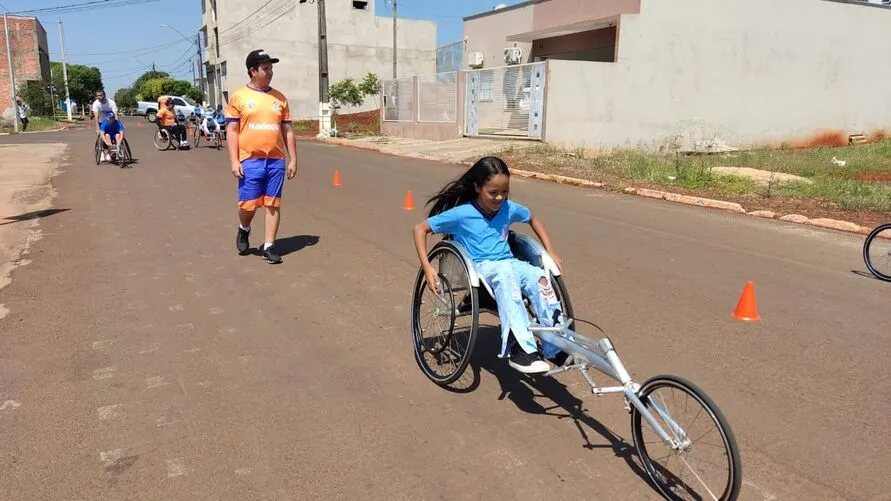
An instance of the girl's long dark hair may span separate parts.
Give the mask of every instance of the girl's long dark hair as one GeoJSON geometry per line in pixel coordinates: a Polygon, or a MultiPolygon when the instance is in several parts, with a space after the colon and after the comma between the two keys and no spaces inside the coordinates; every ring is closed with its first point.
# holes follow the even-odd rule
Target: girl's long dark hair
{"type": "Polygon", "coordinates": [[[457,179],[448,184],[428,201],[425,205],[432,205],[428,213],[429,218],[457,206],[477,198],[476,186],[482,187],[488,179],[497,174],[503,174],[509,177],[510,173],[506,163],[500,158],[493,156],[487,156],[474,163],[472,167],[457,179]]]}

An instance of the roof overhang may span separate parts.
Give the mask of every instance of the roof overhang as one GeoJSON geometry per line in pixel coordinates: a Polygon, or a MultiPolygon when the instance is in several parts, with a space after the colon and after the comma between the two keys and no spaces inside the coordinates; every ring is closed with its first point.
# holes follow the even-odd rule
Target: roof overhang
{"type": "Polygon", "coordinates": [[[510,42],[531,42],[541,39],[569,35],[594,30],[615,26],[618,24],[620,16],[585,21],[577,23],[511,35],[506,36],[506,40],[510,42]]]}

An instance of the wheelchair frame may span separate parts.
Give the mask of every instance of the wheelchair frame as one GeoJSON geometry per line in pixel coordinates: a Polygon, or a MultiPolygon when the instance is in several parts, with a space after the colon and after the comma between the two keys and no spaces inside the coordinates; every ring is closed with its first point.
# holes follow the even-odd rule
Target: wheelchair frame
{"type": "MultiPolygon", "coordinates": [[[[662,442],[678,455],[688,452],[692,448],[693,442],[664,406],[647,396],[661,386],[673,387],[691,394],[704,408],[718,427],[725,446],[730,468],[725,489],[721,497],[717,497],[709,490],[712,499],[736,500],[742,484],[741,460],[734,435],[721,411],[707,395],[694,384],[680,377],[668,375],[652,377],[641,385],[633,379],[625,367],[609,337],[592,340],[571,329],[575,322],[570,301],[559,268],[538,240],[529,235],[511,231],[509,237],[515,257],[543,269],[548,274],[563,306],[563,322],[550,328],[534,321],[529,328],[539,341],[553,344],[572,357],[572,362],[543,373],[545,377],[573,370],[579,370],[595,395],[620,394],[624,396],[624,409],[632,415],[632,428],[638,452],[651,479],[663,495],[670,496],[668,488],[663,487],[659,473],[653,465],[642,439],[641,417],[647,422],[662,442]],[[620,386],[598,386],[587,370],[592,367],[618,382],[620,386]],[[661,426],[654,413],[662,419],[666,426],[661,426]]],[[[439,297],[445,307],[436,309],[434,315],[450,318],[450,337],[455,329],[455,321],[458,316],[474,315],[467,351],[472,353],[479,328],[479,313],[484,311],[498,316],[497,310],[480,305],[478,297],[470,301],[478,303],[471,311],[462,313],[455,303],[454,291],[447,277],[439,272],[441,283],[439,297]],[[451,304],[444,297],[447,292],[451,299],[451,304]]],[[[467,287],[485,290],[494,301],[495,295],[478,271],[463,246],[447,235],[427,253],[432,262],[439,249],[447,247],[458,254],[467,273],[467,287]]],[[[466,368],[471,353],[467,353],[455,373],[442,379],[435,379],[423,365],[424,353],[419,350],[417,337],[418,299],[413,297],[412,322],[416,361],[429,379],[442,386],[447,386],[459,378],[466,368]]],[[[423,293],[427,283],[423,270],[419,270],[415,285],[415,295],[423,293]]],[[[696,479],[704,484],[697,474],[696,479]]]]}

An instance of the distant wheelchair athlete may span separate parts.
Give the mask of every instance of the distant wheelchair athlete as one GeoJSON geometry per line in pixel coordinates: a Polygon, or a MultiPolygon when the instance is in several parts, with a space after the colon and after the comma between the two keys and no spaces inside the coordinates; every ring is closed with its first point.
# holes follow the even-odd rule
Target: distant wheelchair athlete
{"type": "Polygon", "coordinates": [[[124,135],[124,124],[118,120],[114,112],[107,112],[106,119],[101,122],[99,126],[101,135],[97,137],[95,148],[96,161],[97,165],[104,160],[109,160],[113,163],[117,163],[120,161],[122,168],[132,161],[132,154],[128,144],[124,135]]]}
{"type": "Polygon", "coordinates": [[[215,118],[216,113],[211,114],[205,113],[204,115],[199,117],[199,127],[194,139],[194,146],[197,148],[202,137],[203,137],[208,141],[218,150],[222,148],[222,140],[221,127],[215,118]]]}
{"type": "Polygon", "coordinates": [[[156,119],[159,130],[154,136],[153,141],[157,149],[163,151],[168,149],[172,146],[177,149],[188,149],[189,145],[186,135],[186,130],[183,123],[185,119],[181,114],[178,121],[177,113],[174,109],[174,103],[172,99],[168,97],[165,102],[165,108],[159,110],[156,119]]]}

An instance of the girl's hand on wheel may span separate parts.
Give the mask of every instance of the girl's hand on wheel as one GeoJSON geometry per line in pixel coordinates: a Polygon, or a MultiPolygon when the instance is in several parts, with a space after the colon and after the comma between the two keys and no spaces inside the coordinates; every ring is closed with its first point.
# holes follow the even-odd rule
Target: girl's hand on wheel
{"type": "Polygon", "coordinates": [[[437,272],[434,268],[431,267],[424,270],[425,278],[427,282],[428,289],[435,294],[439,294],[439,280],[437,272]]]}

